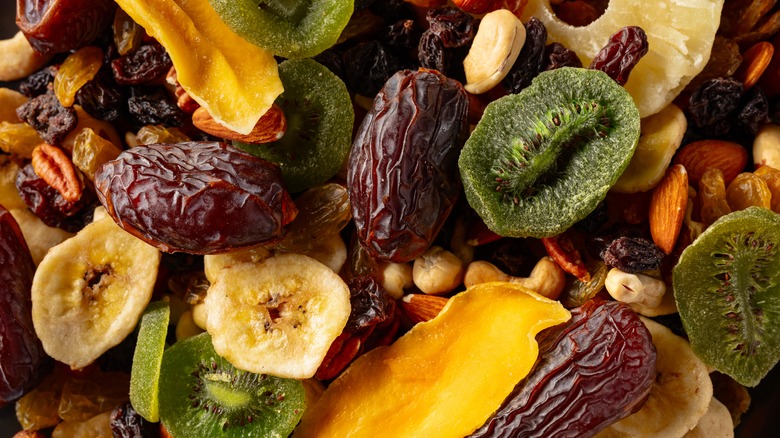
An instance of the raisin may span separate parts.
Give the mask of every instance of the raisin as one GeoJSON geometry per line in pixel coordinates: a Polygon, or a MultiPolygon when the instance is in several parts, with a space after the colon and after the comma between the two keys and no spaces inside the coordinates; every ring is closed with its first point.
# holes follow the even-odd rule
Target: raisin
{"type": "Polygon", "coordinates": [[[386,29],[386,33],[382,39],[388,47],[393,49],[402,53],[412,49],[416,44],[419,39],[419,34],[414,20],[409,19],[405,20],[400,20],[392,24],[386,29]]]}
{"type": "Polygon", "coordinates": [[[53,93],[47,93],[31,99],[19,107],[16,112],[19,119],[25,122],[36,130],[42,139],[49,144],[58,144],[68,133],[74,129],[78,121],[76,111],[72,108],[63,107],[57,98],[53,93]]]}
{"type": "Polygon", "coordinates": [[[156,437],[155,426],[141,417],[141,415],[134,410],[130,402],[127,402],[118,406],[112,410],[110,418],[110,428],[114,438],[147,438],[156,437]]]}
{"type": "Polygon", "coordinates": [[[314,57],[314,60],[328,68],[333,73],[340,78],[343,82],[347,83],[348,81],[344,68],[343,54],[331,48],[322,52],[314,57]]]}
{"type": "Polygon", "coordinates": [[[611,36],[606,46],[600,50],[593,59],[589,67],[591,69],[599,70],[604,72],[621,85],[625,85],[632,70],[639,61],[648,51],[648,45],[647,36],[644,30],[637,26],[626,26],[611,36]]]}
{"type": "Polygon", "coordinates": [[[640,409],[649,393],[655,380],[656,351],[649,332],[637,315],[629,306],[615,301],[592,300],[573,310],[570,321],[540,333],[539,358],[534,369],[527,378],[518,383],[493,416],[471,436],[476,437],[505,437],[592,436],[606,427],[640,409]]]}
{"type": "Polygon", "coordinates": [[[38,383],[50,369],[51,361],[45,353],[33,327],[31,298],[30,294],[35,270],[35,265],[21,231],[17,223],[9,211],[0,205],[0,281],[3,285],[2,302],[0,309],[0,371],[0,408],[19,398],[38,383]]]}
{"type": "Polygon", "coordinates": [[[589,234],[585,240],[585,246],[590,254],[595,258],[603,259],[603,255],[606,250],[613,241],[621,237],[638,237],[645,238],[649,237],[649,233],[643,228],[639,226],[620,224],[601,231],[589,234]]]}
{"type": "Polygon", "coordinates": [[[692,124],[697,128],[710,131],[712,135],[721,135],[728,132],[727,118],[739,107],[743,92],[743,84],[738,80],[731,78],[716,78],[704,82],[691,94],[688,109],[692,124]]]}
{"type": "Polygon", "coordinates": [[[429,9],[426,18],[429,24],[429,31],[439,36],[445,48],[458,48],[465,47],[472,42],[476,32],[476,22],[472,16],[457,8],[453,7],[444,7],[429,9]]]}
{"type": "Polygon", "coordinates": [[[104,71],[100,71],[97,76],[83,86],[76,94],[76,101],[87,113],[96,118],[108,121],[112,121],[117,120],[124,111],[124,106],[127,99],[121,88],[114,84],[104,71]]]}
{"type": "Polygon", "coordinates": [[[405,19],[414,19],[416,16],[412,5],[405,0],[376,0],[371,2],[369,9],[375,14],[384,18],[386,22],[390,23],[405,19]]]}
{"type": "Polygon", "coordinates": [[[526,239],[518,238],[503,238],[499,240],[485,245],[478,246],[476,250],[476,259],[485,260],[491,263],[507,274],[514,277],[528,277],[538,259],[531,250],[526,239]]]}
{"type": "Polygon", "coordinates": [[[760,87],[754,86],[748,91],[744,97],[742,106],[738,111],[736,115],[736,125],[750,135],[754,137],[763,124],[770,122],[769,111],[769,103],[767,97],[760,87]]]}
{"type": "Polygon", "coordinates": [[[344,53],[344,67],[349,87],[359,94],[372,97],[376,95],[389,78],[400,69],[400,62],[396,56],[385,49],[382,43],[375,41],[369,41],[357,45],[344,53]]]}
{"type": "Polygon", "coordinates": [[[282,237],[283,227],[295,218],[297,211],[283,184],[280,169],[276,165],[236,149],[224,143],[210,142],[185,142],[187,143],[150,145],[124,151],[118,158],[103,165],[95,175],[95,185],[100,200],[117,223],[131,233],[165,252],[181,251],[195,254],[216,253],[278,240],[282,237]]]}
{"type": "Polygon", "coordinates": [[[372,107],[358,129],[350,155],[347,177],[353,216],[359,238],[374,257],[397,262],[410,261],[422,254],[430,245],[450,213],[461,190],[457,160],[467,133],[468,98],[461,84],[434,71],[423,70],[416,72],[405,70],[391,77],[377,96],[372,107]]]}
{"type": "Polygon", "coordinates": [[[172,62],[168,54],[161,44],[147,44],[140,47],[135,51],[127,55],[118,58],[112,61],[111,66],[114,78],[119,85],[139,85],[153,81],[165,75],[172,66],[172,62]]]}
{"type": "Polygon", "coordinates": [[[64,230],[75,233],[85,225],[85,216],[89,210],[85,208],[94,198],[89,191],[84,191],[81,198],[75,202],[70,202],[64,199],[60,193],[35,173],[32,165],[28,164],[19,171],[15,183],[20,196],[31,211],[43,221],[43,223],[51,227],[58,227],[64,230]]]}
{"type": "Polygon", "coordinates": [[[542,67],[542,71],[546,71],[564,67],[575,67],[579,68],[583,67],[582,62],[573,50],[569,49],[562,44],[557,42],[553,42],[545,47],[544,58],[544,62],[542,67]]]}
{"type": "Polygon", "coordinates": [[[19,91],[27,97],[32,98],[47,93],[50,84],[52,84],[57,71],[56,67],[48,66],[32,74],[19,83],[19,91]]]}
{"type": "Polygon", "coordinates": [[[436,70],[445,74],[449,71],[450,67],[453,63],[451,54],[445,48],[442,40],[435,32],[425,31],[420,38],[418,45],[418,60],[421,67],[429,69],[436,70]]]}
{"type": "Polygon", "coordinates": [[[664,254],[654,243],[646,239],[635,237],[621,237],[612,241],[603,254],[603,260],[608,266],[616,268],[628,273],[637,273],[657,269],[661,264],[664,254]]]}
{"type": "Polygon", "coordinates": [[[149,89],[143,88],[135,87],[130,90],[132,95],[128,100],[128,109],[130,114],[139,126],[161,124],[169,126],[182,126],[187,118],[186,114],[178,107],[176,103],[171,101],[167,95],[162,89],[154,88],[149,89]]]}
{"type": "Polygon", "coordinates": [[[522,89],[526,88],[537,75],[541,72],[545,59],[545,46],[547,38],[547,32],[543,23],[536,18],[532,18],[525,24],[526,32],[526,40],[516,61],[502,83],[507,92],[513,94],[519,93],[522,89]]]}

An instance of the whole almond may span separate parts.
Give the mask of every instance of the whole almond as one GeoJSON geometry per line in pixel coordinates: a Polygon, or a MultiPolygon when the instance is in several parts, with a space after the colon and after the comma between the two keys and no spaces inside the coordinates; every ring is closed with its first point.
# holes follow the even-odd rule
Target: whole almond
{"type": "Polygon", "coordinates": [[[205,108],[200,107],[195,110],[192,116],[193,125],[202,131],[215,136],[229,140],[234,140],[249,143],[268,143],[280,140],[286,131],[287,125],[286,118],[282,109],[278,105],[274,104],[260,119],[250,133],[245,135],[236,132],[218,123],[209,113],[205,108]]]}
{"type": "Polygon", "coordinates": [[[688,198],[688,173],[685,167],[679,164],[671,165],[662,180],[653,190],[649,210],[649,224],[652,238],[655,244],[667,254],[671,253],[679,236],[687,206],[688,198]]]}
{"type": "Polygon", "coordinates": [[[444,297],[422,294],[410,294],[403,297],[401,301],[401,307],[404,314],[414,323],[429,321],[437,316],[447,303],[449,299],[444,297]]]}
{"type": "Polygon", "coordinates": [[[673,161],[674,164],[681,164],[687,170],[690,181],[697,186],[706,169],[714,167],[721,170],[726,184],[730,183],[745,168],[748,158],[747,150],[737,143],[719,140],[700,140],[686,145],[679,150],[673,161]]]}
{"type": "Polygon", "coordinates": [[[743,82],[743,86],[746,90],[751,88],[757,83],[759,79],[768,67],[773,57],[774,51],[774,47],[769,41],[762,41],[757,43],[744,52],[742,56],[742,61],[738,69],[734,74],[735,78],[743,82]]]}

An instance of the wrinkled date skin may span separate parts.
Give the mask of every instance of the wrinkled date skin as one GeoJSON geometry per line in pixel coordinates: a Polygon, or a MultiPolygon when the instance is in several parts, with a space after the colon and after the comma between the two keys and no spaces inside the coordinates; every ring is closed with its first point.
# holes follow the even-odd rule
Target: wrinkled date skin
{"type": "Polygon", "coordinates": [[[459,82],[447,78],[436,71],[423,69],[419,71],[400,71],[390,78],[378,95],[356,134],[349,160],[348,186],[353,216],[360,241],[374,257],[395,262],[406,262],[418,257],[428,248],[452,209],[461,187],[458,175],[457,160],[467,132],[468,97],[459,82]]]}
{"type": "Polygon", "coordinates": [[[4,207],[0,206],[0,408],[20,397],[47,373],[51,363],[35,333],[32,319],[31,288],[35,270],[35,266],[20,229],[14,218],[4,207]]]}
{"type": "Polygon", "coordinates": [[[572,317],[567,323],[551,328],[540,334],[540,357],[533,372],[517,385],[493,417],[471,436],[476,437],[590,437],[611,424],[640,409],[650,391],[656,376],[656,351],[649,332],[634,311],[626,305],[615,301],[592,300],[572,310],[572,317]]]}
{"type": "Polygon", "coordinates": [[[64,52],[79,48],[91,42],[112,22],[116,5],[112,0],[17,0],[17,11],[16,22],[19,28],[36,51],[44,54],[64,52]]]}
{"type": "Polygon", "coordinates": [[[224,143],[214,142],[188,142],[176,144],[156,144],[124,151],[118,158],[103,165],[95,175],[95,184],[99,199],[113,218],[121,227],[164,252],[184,252],[194,254],[211,254],[278,240],[283,236],[284,226],[293,220],[297,214],[297,209],[283,184],[280,170],[276,165],[238,150],[224,143]]]}

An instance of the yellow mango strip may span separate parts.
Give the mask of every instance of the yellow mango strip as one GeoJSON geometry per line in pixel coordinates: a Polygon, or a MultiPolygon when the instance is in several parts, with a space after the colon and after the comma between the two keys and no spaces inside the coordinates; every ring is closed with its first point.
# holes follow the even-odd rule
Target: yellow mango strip
{"type": "Polygon", "coordinates": [[[520,286],[503,282],[478,284],[452,298],[436,319],[419,324],[390,346],[377,348],[359,358],[327,388],[318,402],[307,410],[294,434],[295,438],[320,437],[462,437],[471,433],[479,427],[495,412],[517,383],[530,372],[538,356],[538,346],[534,336],[541,330],[567,321],[571,315],[559,302],[550,300],[520,286]]]}
{"type": "Polygon", "coordinates": [[[176,69],[179,82],[195,101],[208,110],[214,119],[230,129],[247,135],[284,89],[278,75],[277,64],[272,54],[248,42],[236,34],[222,22],[207,0],[117,0],[118,5],[134,20],[166,48],[176,69]]]}

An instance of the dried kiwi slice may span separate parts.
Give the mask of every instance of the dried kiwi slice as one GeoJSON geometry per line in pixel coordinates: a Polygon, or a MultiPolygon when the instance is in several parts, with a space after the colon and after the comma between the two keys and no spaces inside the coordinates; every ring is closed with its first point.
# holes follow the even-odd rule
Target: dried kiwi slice
{"type": "Polygon", "coordinates": [[[704,362],[746,386],[756,386],[780,359],[780,215],[764,208],[753,207],[721,217],[684,250],[673,272],[674,295],[682,322],[694,351],[704,362]]]}
{"type": "Polygon", "coordinates": [[[230,28],[245,39],[281,57],[292,59],[312,57],[334,45],[351,17],[354,7],[354,0],[209,0],[212,6],[230,28]]]}
{"type": "Polygon", "coordinates": [[[225,437],[287,437],[292,431],[305,410],[305,391],[300,381],[250,373],[237,369],[214,352],[209,333],[204,333],[175,344],[164,352],[160,380],[160,419],[171,435],[178,438],[225,437]]]}
{"type": "Polygon", "coordinates": [[[640,132],[639,113],[630,95],[612,79],[602,72],[577,68],[562,68],[542,73],[521,93],[503,97],[488,105],[481,120],[465,144],[459,159],[459,166],[468,202],[492,231],[503,236],[520,237],[549,237],[560,233],[588,215],[606,195],[628,164],[638,143],[640,132]]]}
{"type": "Polygon", "coordinates": [[[279,73],[285,90],[275,101],[284,111],[288,123],[286,133],[279,141],[265,144],[251,144],[234,142],[234,146],[279,165],[289,192],[299,192],[324,182],[337,173],[346,159],[351,145],[352,128],[355,117],[349,94],[343,82],[327,68],[311,59],[284,61],[279,66],[279,73]]]}
{"type": "Polygon", "coordinates": [[[149,304],[141,319],[131,372],[129,397],[133,407],[142,417],[151,422],[159,422],[159,404],[158,389],[161,365],[170,318],[169,302],[157,301],[149,304]]]}

